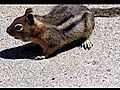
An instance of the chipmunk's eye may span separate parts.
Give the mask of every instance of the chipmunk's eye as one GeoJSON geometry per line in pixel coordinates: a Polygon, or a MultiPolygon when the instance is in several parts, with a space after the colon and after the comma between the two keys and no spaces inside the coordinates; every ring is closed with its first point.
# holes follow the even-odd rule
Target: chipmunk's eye
{"type": "Polygon", "coordinates": [[[15,27],[15,31],[18,31],[19,32],[23,30],[23,25],[21,24],[16,24],[15,27]]]}

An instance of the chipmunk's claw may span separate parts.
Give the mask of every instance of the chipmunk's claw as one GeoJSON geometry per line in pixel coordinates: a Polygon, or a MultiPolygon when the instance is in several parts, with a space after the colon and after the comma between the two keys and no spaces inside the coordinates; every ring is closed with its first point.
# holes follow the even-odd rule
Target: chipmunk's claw
{"type": "Polygon", "coordinates": [[[38,60],[46,59],[45,58],[45,56],[37,56],[33,59],[38,60]]]}
{"type": "Polygon", "coordinates": [[[86,40],[83,44],[82,42],[82,47],[86,50],[90,50],[93,45],[91,41],[90,40],[86,40]]]}

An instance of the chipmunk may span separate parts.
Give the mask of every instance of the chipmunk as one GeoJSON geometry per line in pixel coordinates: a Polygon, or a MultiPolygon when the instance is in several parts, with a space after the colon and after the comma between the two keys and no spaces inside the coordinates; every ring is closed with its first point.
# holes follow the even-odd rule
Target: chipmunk
{"type": "Polygon", "coordinates": [[[25,42],[31,41],[39,45],[43,48],[41,59],[46,58],[57,50],[68,44],[69,44],[79,39],[83,40],[82,43],[85,48],[90,48],[90,47],[85,45],[84,43],[88,40],[92,33],[94,28],[95,23],[94,21],[94,17],[110,17],[118,15],[119,17],[120,13],[120,8],[111,8],[107,9],[93,8],[89,9],[85,6],[80,4],[81,5],[58,5],[52,8],[50,12],[42,16],[35,14],[34,13],[32,9],[33,8],[27,8],[24,15],[16,18],[12,23],[7,29],[6,31],[9,35],[14,37],[16,39],[20,39],[25,42]]]}

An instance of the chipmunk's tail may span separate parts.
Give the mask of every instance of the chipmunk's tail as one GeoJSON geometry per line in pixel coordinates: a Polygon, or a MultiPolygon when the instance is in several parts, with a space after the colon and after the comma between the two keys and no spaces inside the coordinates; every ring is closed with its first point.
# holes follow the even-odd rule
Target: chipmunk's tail
{"type": "Polygon", "coordinates": [[[92,8],[90,9],[92,13],[93,13],[95,17],[115,17],[120,16],[120,7],[114,7],[112,8],[103,9],[97,8],[92,8]]]}

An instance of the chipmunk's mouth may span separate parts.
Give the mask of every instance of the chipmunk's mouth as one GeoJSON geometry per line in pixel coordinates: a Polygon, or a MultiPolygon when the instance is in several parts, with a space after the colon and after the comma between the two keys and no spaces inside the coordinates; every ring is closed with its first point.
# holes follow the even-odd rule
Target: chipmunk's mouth
{"type": "Polygon", "coordinates": [[[14,37],[15,39],[19,39],[20,38],[14,37]]]}
{"type": "Polygon", "coordinates": [[[21,40],[24,42],[28,42],[29,41],[25,39],[21,39],[17,37],[13,37],[16,39],[21,40]]]}
{"type": "Polygon", "coordinates": [[[13,39],[21,39],[18,37],[12,36],[15,38],[13,39]]]}

